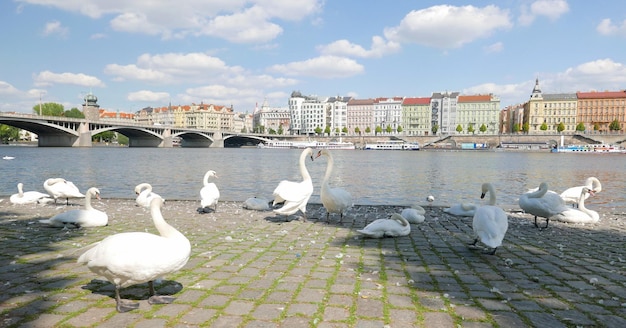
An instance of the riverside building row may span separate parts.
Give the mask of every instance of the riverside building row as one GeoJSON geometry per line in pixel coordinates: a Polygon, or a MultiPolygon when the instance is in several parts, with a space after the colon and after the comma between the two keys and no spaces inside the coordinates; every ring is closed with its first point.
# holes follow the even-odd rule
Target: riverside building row
{"type": "MultiPolygon", "coordinates": [[[[538,78],[528,101],[501,109],[499,97],[492,95],[462,95],[458,92],[437,92],[428,97],[389,97],[358,99],[343,96],[329,97],[308,96],[296,91],[292,92],[287,107],[270,107],[266,100],[251,113],[236,113],[232,107],[207,104],[145,108],[133,114],[134,121],[141,123],[213,130],[304,135],[314,135],[320,131],[329,130],[331,135],[368,135],[379,134],[417,136],[465,134],[480,134],[491,135],[524,131],[531,133],[575,133],[578,125],[584,126],[585,131],[609,132],[612,121],[617,121],[622,132],[626,126],[626,90],[614,91],[545,94],[541,91],[538,78]]],[[[100,110],[101,119],[107,116],[107,112],[100,110]]]]}

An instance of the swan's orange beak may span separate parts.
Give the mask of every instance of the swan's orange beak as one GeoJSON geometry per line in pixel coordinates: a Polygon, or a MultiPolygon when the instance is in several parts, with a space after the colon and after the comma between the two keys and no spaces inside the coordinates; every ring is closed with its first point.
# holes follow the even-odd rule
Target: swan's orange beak
{"type": "Polygon", "coordinates": [[[591,190],[589,190],[589,193],[591,197],[595,196],[595,191],[591,190]]]}

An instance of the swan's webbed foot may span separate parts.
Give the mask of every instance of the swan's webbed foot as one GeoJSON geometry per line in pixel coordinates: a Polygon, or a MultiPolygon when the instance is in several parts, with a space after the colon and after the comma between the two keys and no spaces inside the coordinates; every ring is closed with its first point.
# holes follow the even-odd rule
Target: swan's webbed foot
{"type": "Polygon", "coordinates": [[[494,249],[490,251],[485,251],[483,252],[484,254],[493,255],[496,253],[497,247],[494,247],[496,248],[492,248],[494,249]]]}
{"type": "Polygon", "coordinates": [[[116,310],[121,313],[127,312],[135,309],[139,308],[139,304],[138,302],[134,302],[123,300],[121,299],[120,294],[120,288],[116,286],[115,292],[116,306],[116,310]]]}
{"type": "Polygon", "coordinates": [[[540,229],[544,229],[548,227],[549,223],[549,218],[546,218],[546,225],[544,227],[540,227],[537,222],[537,216],[535,216],[535,220],[534,224],[536,228],[540,229]]]}
{"type": "Polygon", "coordinates": [[[153,295],[148,299],[148,303],[151,304],[171,304],[176,298],[171,296],[159,295],[153,295]]]}

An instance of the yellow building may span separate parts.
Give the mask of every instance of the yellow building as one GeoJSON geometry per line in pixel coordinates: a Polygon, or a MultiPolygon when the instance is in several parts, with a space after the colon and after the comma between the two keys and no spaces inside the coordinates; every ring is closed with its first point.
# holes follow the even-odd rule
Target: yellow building
{"type": "Polygon", "coordinates": [[[620,91],[588,92],[577,92],[578,104],[577,121],[584,124],[586,131],[594,131],[605,132],[610,131],[610,123],[617,120],[619,124],[619,130],[623,132],[626,121],[626,90],[620,91]]]}
{"type": "Polygon", "coordinates": [[[524,106],[524,124],[528,124],[528,133],[574,133],[576,126],[577,96],[575,93],[543,94],[540,89],[538,79],[536,79],[536,83],[529,100],[524,106]]]}

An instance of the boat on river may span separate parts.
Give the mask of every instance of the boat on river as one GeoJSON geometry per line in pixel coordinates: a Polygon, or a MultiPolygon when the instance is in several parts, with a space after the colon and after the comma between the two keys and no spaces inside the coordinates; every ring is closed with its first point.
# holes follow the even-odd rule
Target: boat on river
{"type": "Polygon", "coordinates": [[[604,144],[587,144],[583,145],[575,145],[559,146],[551,149],[551,152],[556,153],[582,153],[595,154],[618,153],[626,153],[626,149],[622,147],[614,145],[604,144]]]}
{"type": "Polygon", "coordinates": [[[363,149],[366,150],[420,150],[419,143],[415,142],[408,142],[401,140],[388,140],[386,141],[381,141],[374,143],[366,143],[363,149]]]}
{"type": "Polygon", "coordinates": [[[286,141],[272,140],[267,142],[258,144],[257,148],[278,149],[303,149],[308,148],[319,149],[342,150],[352,150],[356,149],[355,145],[351,142],[333,141],[329,142],[311,141],[286,141]]]}

